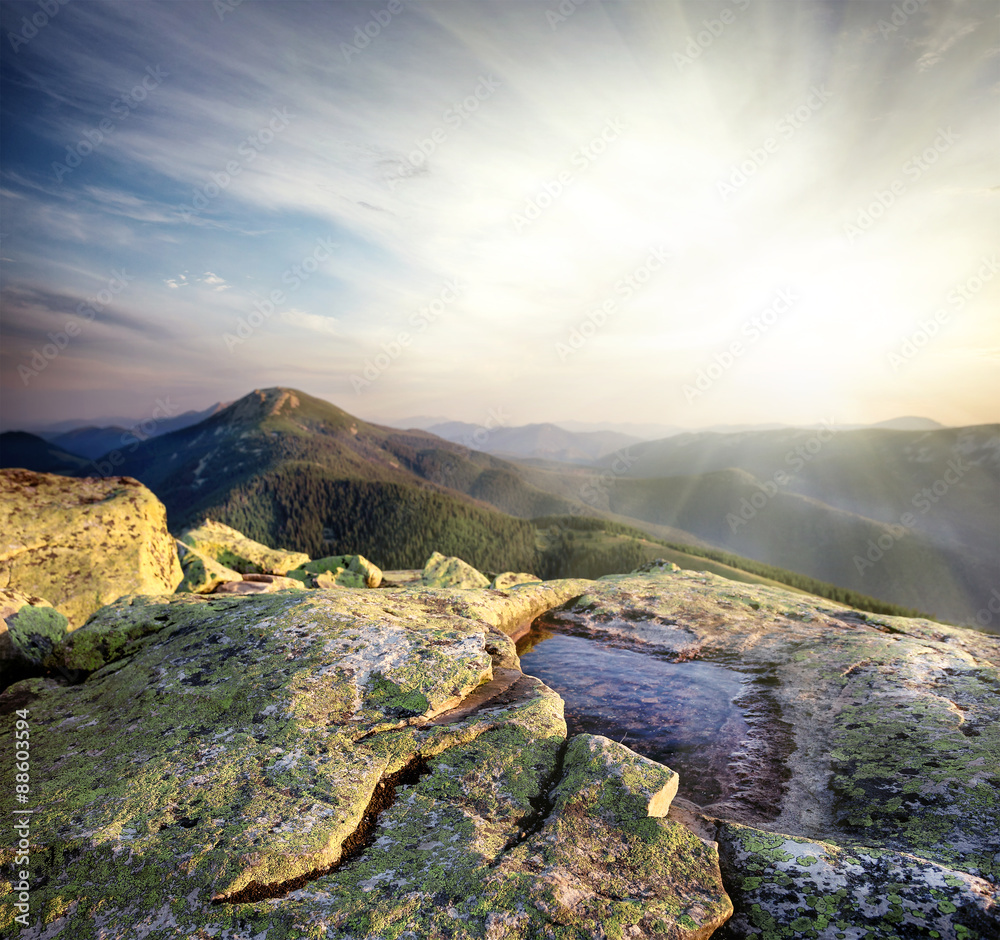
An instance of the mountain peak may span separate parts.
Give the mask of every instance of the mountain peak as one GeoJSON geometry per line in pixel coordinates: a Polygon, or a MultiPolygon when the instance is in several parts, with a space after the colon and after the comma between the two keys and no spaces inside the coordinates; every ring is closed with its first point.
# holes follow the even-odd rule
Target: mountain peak
{"type": "Polygon", "coordinates": [[[255,421],[273,416],[286,415],[299,408],[301,393],[289,388],[274,387],[263,389],[256,389],[236,401],[221,413],[229,420],[238,422],[255,421]]]}

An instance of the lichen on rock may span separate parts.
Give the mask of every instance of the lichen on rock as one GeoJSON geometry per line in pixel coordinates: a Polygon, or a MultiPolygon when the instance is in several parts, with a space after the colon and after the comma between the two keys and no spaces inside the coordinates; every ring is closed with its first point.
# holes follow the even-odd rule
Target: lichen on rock
{"type": "Polygon", "coordinates": [[[66,617],[70,631],[77,628],[96,610],[123,595],[134,593],[156,594],[173,591],[183,577],[172,537],[167,533],[165,508],[151,491],[130,477],[86,478],[79,479],[17,469],[0,470],[0,586],[44,598],[66,617]]]}
{"type": "Polygon", "coordinates": [[[301,567],[310,561],[309,556],[303,553],[272,548],[250,539],[235,529],[212,520],[207,520],[199,525],[186,530],[178,537],[181,541],[224,566],[242,574],[253,573],[264,573],[284,575],[289,571],[301,567]]]}
{"type": "Polygon", "coordinates": [[[424,566],[421,577],[421,584],[426,587],[451,588],[481,588],[488,587],[490,583],[487,577],[460,558],[446,556],[434,551],[424,566]]]}

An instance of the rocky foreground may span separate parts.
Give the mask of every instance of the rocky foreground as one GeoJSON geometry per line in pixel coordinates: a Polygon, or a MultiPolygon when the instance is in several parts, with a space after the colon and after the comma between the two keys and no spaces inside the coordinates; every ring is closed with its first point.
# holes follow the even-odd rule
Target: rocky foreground
{"type": "MultiPolygon", "coordinates": [[[[458,559],[432,558],[423,572],[382,572],[358,555],[316,560],[266,548],[214,525],[181,535],[169,588],[138,590],[101,605],[75,630],[59,597],[40,595],[43,582],[41,540],[6,529],[0,568],[6,629],[0,637],[10,684],[0,696],[0,735],[11,742],[19,718],[30,726],[30,889],[22,899],[13,843],[4,840],[2,933],[27,938],[368,938],[853,938],[992,938],[1000,935],[996,898],[1000,864],[1000,638],[926,621],[870,616],[804,595],[661,566],[596,581],[533,582],[529,573],[487,579],[458,559]],[[560,696],[520,670],[514,640],[543,611],[566,628],[677,661],[708,660],[744,674],[750,731],[727,769],[719,802],[701,807],[677,798],[677,774],[602,736],[567,734],[560,696]]],[[[118,525],[83,502],[47,551],[71,550],[78,520],[86,537],[118,525]]],[[[111,503],[132,485],[103,480],[111,503]]],[[[43,485],[18,478],[24,500],[43,485]]]]}

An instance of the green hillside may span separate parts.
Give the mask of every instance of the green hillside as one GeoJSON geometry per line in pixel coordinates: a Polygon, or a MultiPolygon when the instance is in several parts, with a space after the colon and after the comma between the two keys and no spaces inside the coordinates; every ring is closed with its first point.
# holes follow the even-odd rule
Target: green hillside
{"type": "Polygon", "coordinates": [[[987,431],[936,439],[943,431],[875,431],[845,449],[847,433],[834,437],[810,465],[821,468],[821,455],[831,463],[823,469],[782,480],[733,467],[660,477],[646,475],[655,466],[710,467],[729,458],[745,460],[758,470],[790,452],[797,432],[758,432],[735,435],[693,435],[683,448],[668,442],[630,446],[629,453],[605,469],[554,465],[529,467],[470,450],[421,431],[401,431],[361,421],[329,403],[289,388],[257,390],[198,424],[148,441],[126,454],[114,472],[138,477],[164,500],[173,529],[208,516],[227,522],[266,543],[318,554],[358,550],[388,567],[421,565],[432,549],[458,555],[485,570],[523,569],[553,577],[562,574],[590,575],[629,570],[670,547],[722,566],[731,562],[705,554],[714,550],[743,558],[731,567],[765,578],[771,575],[750,565],[773,566],[785,574],[775,579],[790,585],[794,576],[833,587],[962,623],[970,620],[989,598],[998,565],[994,456],[987,431]],[[851,486],[860,505],[872,492],[892,506],[899,492],[939,468],[950,447],[965,447],[960,485],[952,486],[924,523],[901,527],[883,510],[869,514],[846,507],[851,486]],[[530,519],[550,516],[592,517],[641,529],[648,544],[611,529],[570,546],[568,534],[558,546],[536,547],[530,519]],[[830,502],[810,493],[819,482],[830,489],[830,502]],[[835,483],[841,470],[850,484],[835,483]]]}
{"type": "Polygon", "coordinates": [[[347,553],[361,553],[384,569],[422,567],[432,551],[459,556],[483,571],[530,570],[536,559],[535,530],[529,522],[413,485],[338,478],[333,472],[313,465],[291,463],[231,487],[224,499],[189,515],[190,522],[204,515],[225,523],[266,544],[307,552],[313,557],[347,553]]]}
{"type": "Polygon", "coordinates": [[[681,545],[650,537],[638,529],[593,518],[566,516],[554,516],[533,520],[538,528],[539,564],[538,572],[543,578],[576,577],[596,578],[605,574],[630,571],[648,561],[663,558],[689,570],[706,571],[737,581],[775,586],[821,597],[874,613],[916,617],[928,615],[916,609],[883,602],[872,597],[806,576],[724,552],[687,545],[681,545]]]}

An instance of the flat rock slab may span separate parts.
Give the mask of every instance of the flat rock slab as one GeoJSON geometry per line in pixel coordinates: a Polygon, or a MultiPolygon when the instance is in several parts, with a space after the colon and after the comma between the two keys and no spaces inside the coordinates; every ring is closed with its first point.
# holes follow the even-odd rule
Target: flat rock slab
{"type": "MultiPolygon", "coordinates": [[[[17,683],[0,696],[0,734],[9,735],[15,708],[29,709],[32,733],[31,917],[24,938],[169,937],[383,937],[460,937],[535,938],[559,927],[560,937],[604,937],[610,921],[640,929],[629,936],[705,937],[730,914],[714,848],[662,816],[677,775],[612,742],[566,745],[561,699],[535,678],[490,683],[517,665],[513,644],[497,625],[539,601],[534,593],[516,601],[493,590],[416,593],[342,590],[225,597],[192,594],[121,598],[72,634],[60,650],[64,668],[91,672],[78,686],[36,678],[17,683]],[[470,713],[460,707],[480,686],[490,690],[470,713]]],[[[7,905],[0,924],[5,934],[17,926],[7,905]]]]}
{"type": "Polygon", "coordinates": [[[167,532],[165,508],[151,491],[130,477],[86,478],[78,479],[17,469],[0,470],[0,586],[44,598],[67,618],[70,630],[80,627],[93,612],[123,595],[137,593],[159,594],[173,591],[183,578],[172,536],[167,532]]]}
{"type": "Polygon", "coordinates": [[[996,894],[1000,864],[1000,637],[927,621],[872,615],[777,589],[740,584],[702,573],[665,572],[603,578],[553,616],[564,628],[677,660],[702,659],[727,666],[745,675],[753,739],[733,761],[740,787],[704,811],[709,832],[720,819],[746,823],[759,840],[774,831],[827,846],[799,853],[824,859],[842,875],[850,857],[852,891],[878,896],[880,885],[898,885],[899,902],[862,906],[856,896],[840,902],[829,935],[804,924],[821,892],[812,865],[759,866],[729,821],[717,837],[730,845],[724,870],[737,912],[731,938],[762,929],[764,936],[895,936],[874,930],[876,911],[917,924],[923,915],[929,931],[953,923],[941,936],[1000,936],[996,909],[982,899],[996,894]],[[930,897],[942,900],[938,914],[927,908],[930,897]]]}

